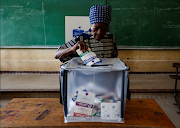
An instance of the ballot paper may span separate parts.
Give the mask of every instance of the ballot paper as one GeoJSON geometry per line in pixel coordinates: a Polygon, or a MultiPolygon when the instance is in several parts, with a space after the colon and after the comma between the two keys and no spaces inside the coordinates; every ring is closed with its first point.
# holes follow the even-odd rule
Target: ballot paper
{"type": "Polygon", "coordinates": [[[101,103],[96,103],[98,104],[95,103],[92,111],[92,115],[95,116],[100,116],[101,114],[101,103]]]}
{"type": "Polygon", "coordinates": [[[78,94],[79,90],[80,91],[88,92],[87,91],[84,87],[85,86],[82,86],[75,91],[69,95],[73,101],[73,102],[76,101],[78,94]]]}
{"type": "Polygon", "coordinates": [[[94,104],[93,113],[92,111],[94,117],[95,116],[101,116],[101,103],[105,102],[106,103],[118,103],[116,102],[120,103],[120,101],[114,100],[114,97],[108,96],[100,96],[102,97],[106,97],[106,99],[99,98],[101,97],[99,96],[100,97],[95,97],[94,104]]]}
{"type": "Polygon", "coordinates": [[[80,49],[77,49],[76,51],[81,58],[85,65],[91,66],[91,65],[101,61],[94,52],[92,52],[90,48],[87,49],[89,50],[83,53],[80,49]]]}
{"type": "Polygon", "coordinates": [[[105,101],[104,100],[104,99],[99,97],[95,97],[94,101],[94,105],[92,113],[93,116],[100,116],[101,114],[101,102],[105,101]]]}
{"type": "Polygon", "coordinates": [[[79,91],[78,94],[77,98],[75,102],[75,106],[76,104],[74,111],[74,116],[88,118],[92,117],[92,111],[94,106],[94,102],[95,94],[87,92],[81,91],[79,91]]]}
{"type": "Polygon", "coordinates": [[[121,108],[121,105],[120,107],[121,103],[119,102],[117,103],[101,103],[101,119],[114,120],[115,120],[120,118],[121,110],[120,112],[121,108]]]}

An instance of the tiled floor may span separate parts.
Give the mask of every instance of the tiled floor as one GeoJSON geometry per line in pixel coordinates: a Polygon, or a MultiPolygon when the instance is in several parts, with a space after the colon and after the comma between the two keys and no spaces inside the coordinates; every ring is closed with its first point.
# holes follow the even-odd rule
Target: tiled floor
{"type": "Polygon", "coordinates": [[[159,99],[155,99],[156,101],[159,105],[169,118],[171,121],[176,127],[176,128],[180,128],[180,114],[177,113],[178,110],[179,112],[179,108],[176,106],[172,104],[175,103],[175,100],[171,98],[168,99],[166,98],[161,99],[163,98],[159,99]]]}
{"type": "MultiPolygon", "coordinates": [[[[130,74],[130,89],[174,89],[175,80],[170,78],[168,74],[130,74]]],[[[178,82],[178,89],[180,89],[180,82],[178,82]]]]}
{"type": "MultiPolygon", "coordinates": [[[[59,89],[59,74],[1,74],[1,89],[59,89]]],[[[130,89],[174,89],[174,87],[175,81],[168,76],[170,75],[164,74],[130,74],[130,89]]],[[[180,82],[178,82],[177,89],[180,89],[180,82]]]]}
{"type": "Polygon", "coordinates": [[[1,89],[58,89],[60,88],[59,83],[59,75],[57,74],[1,74],[1,89]]]}
{"type": "MultiPolygon", "coordinates": [[[[50,90],[54,89],[59,90],[59,75],[57,74],[1,74],[1,85],[0,89],[2,90],[11,89],[9,90],[18,89],[30,90],[32,89],[36,90],[40,89],[44,90],[50,90]]],[[[130,74],[129,79],[130,77],[130,89],[158,89],[173,90],[175,81],[170,78],[169,75],[165,74],[130,74]]],[[[132,98],[152,98],[156,100],[156,101],[161,107],[167,115],[177,128],[180,127],[180,114],[176,113],[180,109],[176,106],[172,104],[176,102],[175,101],[173,95],[173,93],[144,93],[138,92],[136,93],[132,93],[131,99],[132,98]]],[[[21,93],[19,94],[15,94],[19,97],[23,96],[24,97],[36,97],[37,95],[40,97],[50,97],[54,94],[47,93],[49,94],[37,93],[39,94],[32,94],[34,93],[29,94],[23,93],[25,94],[21,93]]],[[[10,97],[6,97],[3,99],[1,99],[1,105],[0,107],[2,107],[9,102],[12,98],[10,97]]],[[[178,87],[176,88],[180,89],[180,81],[178,81],[178,87]]],[[[54,97],[58,97],[57,93],[54,97]]]]}

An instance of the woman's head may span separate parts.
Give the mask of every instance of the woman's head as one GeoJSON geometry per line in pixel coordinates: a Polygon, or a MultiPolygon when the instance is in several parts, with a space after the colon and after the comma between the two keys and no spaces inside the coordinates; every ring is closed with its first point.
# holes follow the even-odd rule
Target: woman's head
{"type": "Polygon", "coordinates": [[[103,6],[99,5],[95,5],[93,6],[88,10],[90,10],[89,17],[91,25],[91,29],[93,33],[94,38],[97,40],[101,40],[105,35],[108,30],[110,21],[111,21],[111,7],[109,5],[103,6]]]}

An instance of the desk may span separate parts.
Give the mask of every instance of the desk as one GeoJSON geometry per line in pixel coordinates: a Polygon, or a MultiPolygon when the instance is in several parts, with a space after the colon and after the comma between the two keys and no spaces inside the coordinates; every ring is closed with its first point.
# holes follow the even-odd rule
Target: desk
{"type": "Polygon", "coordinates": [[[0,116],[1,120],[1,127],[49,127],[84,127],[105,127],[109,128],[116,127],[175,127],[154,99],[135,99],[127,100],[126,104],[125,119],[125,123],[120,124],[112,123],[98,123],[94,122],[82,123],[84,122],[78,123],[80,122],[72,123],[64,123],[63,107],[59,102],[59,98],[15,98],[12,100],[6,105],[2,108],[1,107],[1,112],[0,116]]]}

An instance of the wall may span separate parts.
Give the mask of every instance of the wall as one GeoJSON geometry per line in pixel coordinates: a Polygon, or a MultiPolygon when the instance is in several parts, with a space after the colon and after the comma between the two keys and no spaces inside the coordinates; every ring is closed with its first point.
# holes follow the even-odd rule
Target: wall
{"type": "MultiPolygon", "coordinates": [[[[57,49],[1,49],[1,71],[59,71],[59,67],[62,63],[58,60],[54,58],[54,54],[56,50],[57,49]]],[[[180,63],[180,50],[121,50],[117,51],[119,52],[118,58],[122,59],[130,69],[130,72],[175,72],[175,68],[171,67],[173,63],[180,63]]]]}
{"type": "Polygon", "coordinates": [[[130,66],[130,71],[133,72],[175,72],[175,68],[172,67],[173,63],[180,63],[180,50],[119,50],[119,54],[118,58],[120,58],[126,63],[129,68],[130,66]]]}
{"type": "Polygon", "coordinates": [[[62,63],[58,60],[54,59],[54,54],[56,51],[56,49],[1,49],[1,71],[59,71],[59,67],[62,63]]]}

